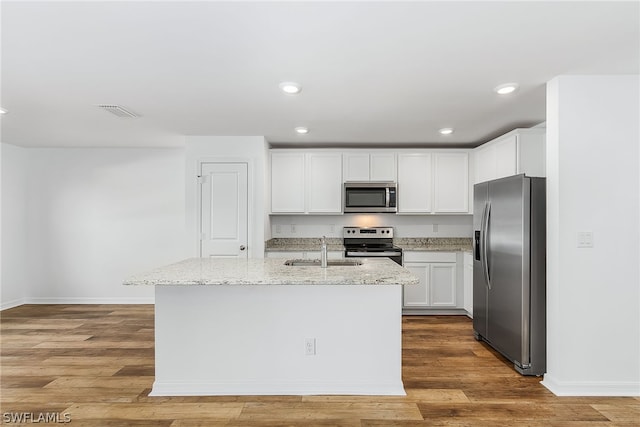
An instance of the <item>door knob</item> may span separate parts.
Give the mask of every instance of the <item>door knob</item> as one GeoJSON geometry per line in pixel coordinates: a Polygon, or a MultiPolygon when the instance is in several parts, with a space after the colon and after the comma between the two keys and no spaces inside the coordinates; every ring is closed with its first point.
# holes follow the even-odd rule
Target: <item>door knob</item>
{"type": "Polygon", "coordinates": [[[245,245],[241,245],[240,248],[241,251],[243,251],[247,248],[246,247],[245,245]]]}

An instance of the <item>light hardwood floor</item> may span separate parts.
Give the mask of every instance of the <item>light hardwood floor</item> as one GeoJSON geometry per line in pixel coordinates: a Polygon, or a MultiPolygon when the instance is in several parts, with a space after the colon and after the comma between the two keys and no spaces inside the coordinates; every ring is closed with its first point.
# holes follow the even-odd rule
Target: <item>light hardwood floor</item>
{"type": "Polygon", "coordinates": [[[67,414],[71,419],[70,426],[295,426],[592,426],[640,426],[640,398],[556,397],[541,385],[538,378],[522,377],[500,356],[485,345],[474,340],[470,319],[458,316],[413,316],[403,318],[403,378],[407,397],[355,396],[233,396],[211,397],[148,397],[154,376],[154,318],[152,305],[25,305],[0,312],[1,340],[1,422],[7,422],[9,416],[26,413],[35,418],[43,414],[58,414],[60,421],[67,414]]]}

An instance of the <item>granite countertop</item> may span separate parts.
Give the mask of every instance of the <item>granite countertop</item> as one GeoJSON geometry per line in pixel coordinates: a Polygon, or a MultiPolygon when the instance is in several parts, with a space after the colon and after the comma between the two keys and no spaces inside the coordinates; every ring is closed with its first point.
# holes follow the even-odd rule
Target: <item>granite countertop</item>
{"type": "Polygon", "coordinates": [[[398,238],[394,239],[394,244],[406,251],[426,251],[459,252],[471,252],[473,247],[472,244],[472,238],[436,238],[431,237],[427,238],[398,238]]]}
{"type": "Polygon", "coordinates": [[[314,266],[295,267],[284,265],[283,259],[235,259],[191,258],[127,278],[124,282],[125,285],[288,285],[409,285],[418,283],[418,277],[389,259],[362,259],[362,266],[332,266],[325,268],[314,266]]]}
{"type": "MultiPolygon", "coordinates": [[[[304,252],[309,251],[315,251],[320,252],[321,242],[321,238],[273,238],[265,242],[265,251],[269,252],[288,251],[300,251],[304,252]]],[[[327,248],[328,251],[339,251],[343,252],[345,250],[342,238],[326,238],[327,248]]]]}
{"type": "MultiPolygon", "coordinates": [[[[472,252],[472,238],[444,238],[424,237],[422,238],[394,238],[393,244],[407,251],[435,251],[458,252],[472,252]]],[[[265,252],[291,251],[320,251],[320,238],[274,238],[265,242],[265,252]]],[[[344,251],[345,249],[340,238],[327,238],[328,251],[344,251]]]]}

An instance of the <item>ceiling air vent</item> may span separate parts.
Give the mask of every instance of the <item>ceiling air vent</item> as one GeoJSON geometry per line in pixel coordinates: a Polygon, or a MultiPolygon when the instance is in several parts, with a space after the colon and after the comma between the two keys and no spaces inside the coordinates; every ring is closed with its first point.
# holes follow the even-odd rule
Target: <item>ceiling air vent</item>
{"type": "Polygon", "coordinates": [[[119,117],[132,118],[137,118],[138,115],[128,110],[123,107],[118,105],[114,105],[100,104],[98,107],[115,115],[119,117]]]}

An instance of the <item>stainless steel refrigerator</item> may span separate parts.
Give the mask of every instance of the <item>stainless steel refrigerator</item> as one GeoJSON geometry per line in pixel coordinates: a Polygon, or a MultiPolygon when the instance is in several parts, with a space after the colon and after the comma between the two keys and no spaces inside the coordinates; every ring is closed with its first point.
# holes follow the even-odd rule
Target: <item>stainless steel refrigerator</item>
{"type": "Polygon", "coordinates": [[[517,175],[474,185],[474,194],[473,328],[476,339],[484,341],[514,363],[515,369],[523,375],[543,375],[546,370],[546,216],[545,179],[517,175]]]}

